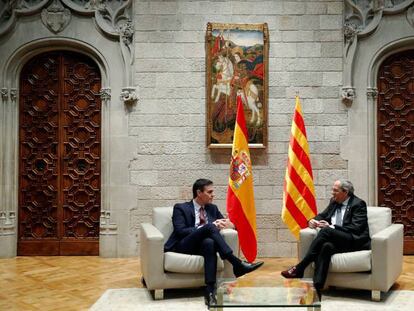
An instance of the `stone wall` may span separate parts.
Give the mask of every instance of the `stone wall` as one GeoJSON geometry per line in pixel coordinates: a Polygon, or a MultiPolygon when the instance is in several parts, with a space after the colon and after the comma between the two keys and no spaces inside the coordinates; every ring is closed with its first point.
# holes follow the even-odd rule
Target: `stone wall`
{"type": "Polygon", "coordinates": [[[269,83],[268,146],[266,150],[251,150],[254,176],[259,246],[259,256],[266,257],[278,256],[285,257],[297,256],[297,247],[293,237],[281,221],[282,193],[291,121],[296,93],[300,95],[308,134],[319,210],[325,207],[329,197],[331,185],[336,178],[347,178],[347,163],[340,155],[340,137],[347,134],[348,111],[341,101],[343,40],[342,30],[343,12],[343,1],[160,1],[135,1],[135,80],[139,90],[139,103],[129,115],[128,122],[129,135],[137,140],[136,153],[129,166],[130,183],[136,186],[136,206],[131,210],[129,228],[138,237],[140,223],[151,219],[152,207],[165,206],[191,198],[191,186],[194,180],[200,177],[212,178],[216,186],[216,202],[224,213],[230,155],[230,150],[207,149],[206,144],[205,63],[205,34],[207,22],[240,23],[267,23],[269,27],[269,83]]]}
{"type": "Polygon", "coordinates": [[[144,1],[138,0],[86,2],[77,0],[49,1],[5,1],[9,9],[0,10],[0,167],[0,257],[12,257],[16,255],[18,215],[18,137],[19,77],[21,67],[34,55],[53,50],[75,50],[92,57],[102,70],[102,196],[100,228],[100,255],[106,257],[123,257],[139,255],[139,231],[141,222],[151,221],[152,207],[173,205],[176,201],[191,200],[191,184],[199,177],[211,178],[216,184],[216,201],[224,213],[230,155],[230,149],[210,149],[206,147],[205,60],[205,35],[207,22],[240,23],[267,23],[269,27],[269,57],[268,148],[251,150],[254,175],[260,257],[294,257],[297,252],[296,241],[280,220],[283,184],[295,93],[300,95],[309,139],[319,211],[326,206],[333,181],[338,178],[348,178],[354,182],[356,193],[370,205],[377,205],[376,101],[378,69],[384,59],[395,52],[413,49],[414,0],[374,1],[355,0],[333,1],[296,0],[252,1],[185,1],[144,1]],[[71,16],[63,26],[53,16],[56,5],[59,13],[71,16]],[[49,19],[45,21],[41,16],[45,9],[49,19]],[[139,102],[134,104],[136,86],[139,102]],[[130,17],[134,22],[135,33],[131,29],[130,17]]]}

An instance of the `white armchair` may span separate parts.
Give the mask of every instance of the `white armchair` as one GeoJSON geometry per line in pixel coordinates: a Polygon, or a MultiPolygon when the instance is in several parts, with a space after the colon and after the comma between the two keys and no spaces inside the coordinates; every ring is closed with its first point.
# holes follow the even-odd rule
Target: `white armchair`
{"type": "MultiPolygon", "coordinates": [[[[370,290],[372,291],[372,300],[379,301],[381,298],[381,292],[387,292],[394,283],[401,273],[403,261],[403,224],[391,224],[391,209],[384,207],[367,207],[368,218],[368,222],[371,240],[371,250],[365,250],[353,252],[336,254],[332,256],[328,276],[325,285],[370,290]]],[[[307,228],[300,231],[299,257],[300,261],[305,255],[312,241],[318,232],[314,229],[307,228]]],[[[309,265],[305,272],[305,277],[311,277],[313,274],[313,265],[309,265]]]]}
{"type": "MultiPolygon", "coordinates": [[[[199,287],[204,285],[204,259],[202,256],[181,254],[182,253],[168,252],[164,253],[164,244],[173,231],[172,218],[173,207],[162,207],[153,209],[153,224],[145,223],[141,224],[140,241],[141,269],[144,282],[148,290],[154,290],[154,299],[163,299],[163,290],[170,288],[178,288],[199,287]]],[[[224,238],[235,254],[238,252],[238,238],[237,231],[230,229],[225,229],[221,231],[224,238]]],[[[217,264],[217,271],[218,277],[224,277],[229,278],[234,277],[232,266],[229,262],[221,260],[218,255],[217,264]]]]}

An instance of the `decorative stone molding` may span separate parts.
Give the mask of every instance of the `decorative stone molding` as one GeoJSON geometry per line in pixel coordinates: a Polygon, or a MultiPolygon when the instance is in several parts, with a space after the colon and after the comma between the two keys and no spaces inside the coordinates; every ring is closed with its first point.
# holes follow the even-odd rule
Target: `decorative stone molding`
{"type": "Polygon", "coordinates": [[[344,32],[345,42],[352,42],[357,34],[357,27],[354,23],[350,22],[346,22],[344,25],[344,32]]]}
{"type": "Polygon", "coordinates": [[[369,99],[376,100],[377,96],[378,96],[378,92],[377,88],[374,88],[371,87],[367,88],[367,96],[369,99]]]}
{"type": "Polygon", "coordinates": [[[121,36],[122,41],[128,46],[132,44],[134,31],[133,25],[131,20],[129,20],[123,24],[119,27],[119,32],[121,36]]]}
{"type": "Polygon", "coordinates": [[[122,101],[127,105],[131,105],[135,104],[138,100],[138,96],[135,87],[124,87],[121,92],[120,95],[122,101]]]}
{"type": "Polygon", "coordinates": [[[6,88],[2,88],[1,91],[1,96],[3,101],[6,101],[8,98],[8,89],[6,88]]]}
{"type": "MultiPolygon", "coordinates": [[[[117,38],[121,36],[121,29],[125,28],[124,24],[131,22],[132,8],[132,0],[120,0],[116,1],[106,0],[93,0],[89,1],[79,0],[53,0],[53,2],[47,9],[43,9],[43,11],[57,14],[54,18],[52,13],[50,19],[54,19],[53,24],[56,25],[52,29],[48,27],[51,31],[56,31],[57,24],[62,23],[61,14],[71,14],[71,11],[80,15],[89,16],[95,19],[96,23],[99,27],[106,35],[117,38]]],[[[15,25],[16,19],[20,16],[28,16],[36,14],[50,3],[50,0],[16,0],[14,1],[5,1],[4,7],[0,9],[0,36],[4,35],[15,25]]]]}
{"type": "Polygon", "coordinates": [[[117,225],[110,222],[110,217],[111,215],[109,211],[101,211],[100,224],[99,253],[101,257],[118,257],[117,244],[118,231],[117,225]]]}
{"type": "Polygon", "coordinates": [[[16,213],[12,211],[2,211],[4,212],[0,212],[0,235],[3,234],[10,234],[12,231],[13,233],[16,226],[16,213]]]}
{"type": "Polygon", "coordinates": [[[398,14],[407,10],[407,20],[414,26],[414,17],[413,8],[409,8],[414,2],[414,0],[375,0],[371,1],[365,0],[345,0],[344,23],[343,29],[344,33],[344,59],[343,82],[346,87],[342,87],[342,98],[344,103],[348,106],[352,105],[353,99],[356,95],[353,85],[353,64],[358,42],[358,38],[369,36],[375,31],[380,23],[383,16],[386,15],[398,14]]]}
{"type": "Polygon", "coordinates": [[[82,0],[16,0],[12,1],[6,1],[2,3],[4,7],[0,8],[0,37],[6,35],[15,27],[17,19],[21,16],[30,16],[40,14],[39,18],[52,33],[56,35],[64,30],[71,21],[71,16],[76,14],[78,16],[89,17],[97,26],[103,35],[113,40],[118,40],[119,42],[124,64],[123,70],[125,73],[124,85],[131,85],[133,82],[133,74],[134,50],[133,38],[134,32],[133,22],[132,18],[133,14],[132,10],[133,0],[92,0],[88,1],[82,0]]]}
{"type": "Polygon", "coordinates": [[[70,10],[64,7],[60,1],[54,0],[52,4],[47,8],[42,10],[41,14],[41,18],[44,25],[51,31],[56,34],[62,31],[70,22],[71,18],[71,14],[70,10]]]}
{"type": "Polygon", "coordinates": [[[406,16],[409,23],[413,28],[414,26],[414,6],[412,6],[407,10],[407,14],[406,16]]]}
{"type": "Polygon", "coordinates": [[[72,10],[78,12],[82,14],[88,14],[93,12],[103,6],[103,0],[93,0],[89,1],[75,0],[61,0],[62,2],[72,10]]]}
{"type": "Polygon", "coordinates": [[[117,230],[117,225],[110,222],[111,212],[109,211],[101,211],[100,222],[100,228],[101,234],[103,230],[104,231],[108,233],[109,232],[114,232],[114,234],[117,230]]]}
{"type": "Polygon", "coordinates": [[[10,99],[13,101],[11,102],[15,102],[17,99],[17,90],[16,88],[12,88],[11,90],[10,88],[10,99]]]}
{"type": "Polygon", "coordinates": [[[109,88],[102,88],[100,92],[101,99],[102,101],[106,101],[111,99],[111,89],[109,88]]]}
{"type": "Polygon", "coordinates": [[[351,87],[343,87],[341,91],[342,95],[342,100],[345,105],[349,107],[351,106],[355,97],[355,89],[351,87]]]}

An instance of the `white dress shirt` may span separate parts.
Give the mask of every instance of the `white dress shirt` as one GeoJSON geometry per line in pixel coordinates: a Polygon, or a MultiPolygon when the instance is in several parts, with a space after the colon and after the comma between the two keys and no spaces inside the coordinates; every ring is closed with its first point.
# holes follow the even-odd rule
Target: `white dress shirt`
{"type": "MultiPolygon", "coordinates": [[[[343,224],[343,219],[348,203],[350,198],[349,197],[343,202],[342,203],[341,208],[340,210],[342,222],[343,224]]],[[[332,216],[331,219],[331,225],[333,228],[335,224],[336,226],[336,215],[339,211],[339,209],[338,208],[332,216]]]]}

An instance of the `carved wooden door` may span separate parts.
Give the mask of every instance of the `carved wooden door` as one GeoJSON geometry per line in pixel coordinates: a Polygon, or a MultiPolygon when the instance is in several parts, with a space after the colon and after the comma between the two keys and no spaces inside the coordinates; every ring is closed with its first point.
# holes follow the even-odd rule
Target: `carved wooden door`
{"type": "Polygon", "coordinates": [[[20,81],[19,134],[19,216],[18,255],[97,255],[99,251],[100,184],[101,101],[100,97],[101,81],[99,68],[92,60],[83,55],[71,52],[56,51],[39,55],[30,60],[22,69],[20,81]]]}
{"type": "Polygon", "coordinates": [[[380,205],[392,208],[393,222],[404,224],[404,254],[414,254],[414,49],[393,55],[385,60],[380,69],[378,77],[378,87],[379,91],[377,112],[378,162],[378,201],[380,205]]]}

